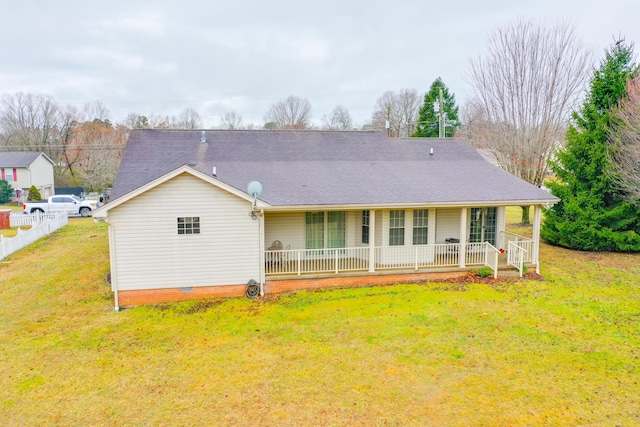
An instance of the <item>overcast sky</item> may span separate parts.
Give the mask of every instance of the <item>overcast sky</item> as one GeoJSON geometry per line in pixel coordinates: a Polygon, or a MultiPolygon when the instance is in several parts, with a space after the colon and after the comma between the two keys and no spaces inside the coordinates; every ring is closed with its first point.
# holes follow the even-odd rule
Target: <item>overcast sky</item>
{"type": "Polygon", "coordinates": [[[215,127],[224,113],[234,110],[247,122],[261,124],[269,105],[292,94],[310,100],[316,124],[338,104],[345,105],[359,125],[370,119],[376,99],[387,90],[416,89],[423,94],[439,75],[461,105],[472,93],[466,78],[470,58],[482,54],[488,35],[496,26],[520,17],[549,21],[568,20],[588,47],[593,50],[598,61],[619,34],[633,42],[640,43],[640,2],[636,0],[528,0],[445,1],[411,0],[380,1],[374,0],[310,1],[266,0],[192,1],[111,0],[107,2],[55,0],[1,0],[0,95],[20,92],[52,95],[58,103],[81,107],[88,102],[101,99],[109,108],[112,121],[120,121],[129,113],[175,115],[188,106],[199,112],[206,127],[215,127]]]}

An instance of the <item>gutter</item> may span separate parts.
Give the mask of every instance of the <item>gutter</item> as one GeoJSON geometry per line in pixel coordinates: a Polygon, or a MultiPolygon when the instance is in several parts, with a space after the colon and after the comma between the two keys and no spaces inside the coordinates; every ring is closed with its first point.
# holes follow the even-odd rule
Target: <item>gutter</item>
{"type": "Polygon", "coordinates": [[[369,210],[392,209],[403,209],[414,208],[418,209],[431,208],[450,208],[455,207],[464,208],[469,207],[534,206],[549,206],[557,204],[561,199],[555,198],[548,199],[528,200],[488,201],[452,202],[403,203],[377,204],[365,204],[307,205],[296,205],[268,206],[261,208],[261,211],[275,212],[284,211],[316,211],[339,210],[369,210]]]}

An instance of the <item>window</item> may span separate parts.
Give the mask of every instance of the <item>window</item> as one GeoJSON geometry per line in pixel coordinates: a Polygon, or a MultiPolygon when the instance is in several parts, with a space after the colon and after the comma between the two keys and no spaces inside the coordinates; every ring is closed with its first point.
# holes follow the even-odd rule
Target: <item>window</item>
{"type": "Polygon", "coordinates": [[[328,239],[327,246],[330,248],[344,248],[346,245],[346,215],[344,211],[330,211],[328,214],[328,224],[327,222],[328,239]]]}
{"type": "Polygon", "coordinates": [[[324,212],[306,212],[306,249],[313,249],[324,248],[324,212]]]}
{"type": "Polygon", "coordinates": [[[5,177],[4,179],[9,182],[12,182],[16,180],[14,177],[14,169],[7,168],[6,170],[5,168],[5,177]]]}
{"type": "Polygon", "coordinates": [[[74,203],[74,199],[70,197],[65,197],[59,196],[61,197],[52,197],[51,202],[54,203],[74,203]]]}
{"type": "Polygon", "coordinates": [[[369,210],[363,210],[362,213],[362,243],[368,244],[369,242],[369,230],[370,218],[370,214],[369,210]]]}
{"type": "Polygon", "coordinates": [[[493,207],[494,208],[472,208],[471,210],[469,242],[473,243],[476,242],[487,242],[495,246],[496,236],[497,208],[493,207]]]}
{"type": "Polygon", "coordinates": [[[414,210],[413,215],[413,244],[417,245],[428,244],[428,210],[414,210]]]}
{"type": "Polygon", "coordinates": [[[404,238],[405,216],[405,210],[390,210],[389,237],[389,246],[399,246],[404,245],[404,238]]]}
{"type": "Polygon", "coordinates": [[[177,220],[177,228],[178,234],[200,234],[200,222],[199,217],[178,217],[177,220]]]}
{"type": "Polygon", "coordinates": [[[336,248],[342,248],[346,247],[346,213],[343,211],[329,211],[326,216],[324,212],[306,212],[306,249],[336,248]]]}

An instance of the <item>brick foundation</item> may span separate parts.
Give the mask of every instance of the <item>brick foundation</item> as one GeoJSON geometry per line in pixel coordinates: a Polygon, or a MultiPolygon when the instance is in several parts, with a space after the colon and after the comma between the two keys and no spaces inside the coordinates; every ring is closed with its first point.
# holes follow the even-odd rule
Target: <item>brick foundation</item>
{"type": "Polygon", "coordinates": [[[346,276],[326,278],[309,278],[268,280],[264,286],[265,294],[301,290],[335,287],[355,287],[371,285],[388,285],[402,283],[413,283],[431,280],[445,280],[459,277],[469,274],[465,271],[457,271],[453,272],[412,273],[398,274],[357,276],[346,276]]]}
{"type": "Polygon", "coordinates": [[[118,300],[120,306],[134,306],[138,305],[151,304],[209,298],[224,297],[236,297],[245,295],[246,284],[239,285],[216,286],[198,287],[193,287],[191,291],[187,292],[181,291],[181,288],[158,289],[138,290],[122,290],[118,291],[118,300]]]}
{"type": "MultiPolygon", "coordinates": [[[[372,285],[390,285],[400,283],[413,283],[431,280],[445,280],[460,277],[469,273],[463,271],[449,272],[414,273],[379,275],[349,276],[322,278],[304,278],[267,280],[264,286],[265,294],[278,293],[299,290],[306,290],[336,287],[356,287],[372,285]]],[[[210,298],[233,297],[245,296],[246,284],[233,285],[198,287],[194,287],[188,292],[183,291],[179,288],[139,290],[119,290],[118,295],[119,305],[123,307],[210,298]]]]}

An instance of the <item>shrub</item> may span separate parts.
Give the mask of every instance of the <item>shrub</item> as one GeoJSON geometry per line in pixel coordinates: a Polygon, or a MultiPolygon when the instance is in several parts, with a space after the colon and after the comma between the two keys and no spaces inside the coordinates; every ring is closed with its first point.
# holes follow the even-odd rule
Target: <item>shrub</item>
{"type": "Polygon", "coordinates": [[[493,275],[494,271],[490,268],[485,266],[478,270],[477,270],[476,274],[481,277],[484,278],[488,277],[493,275]]]}
{"type": "Polygon", "coordinates": [[[0,203],[5,203],[9,201],[14,191],[11,185],[5,180],[0,180],[0,203]]]}
{"type": "Polygon", "coordinates": [[[33,185],[29,188],[28,201],[41,201],[42,197],[38,189],[33,185]]]}

